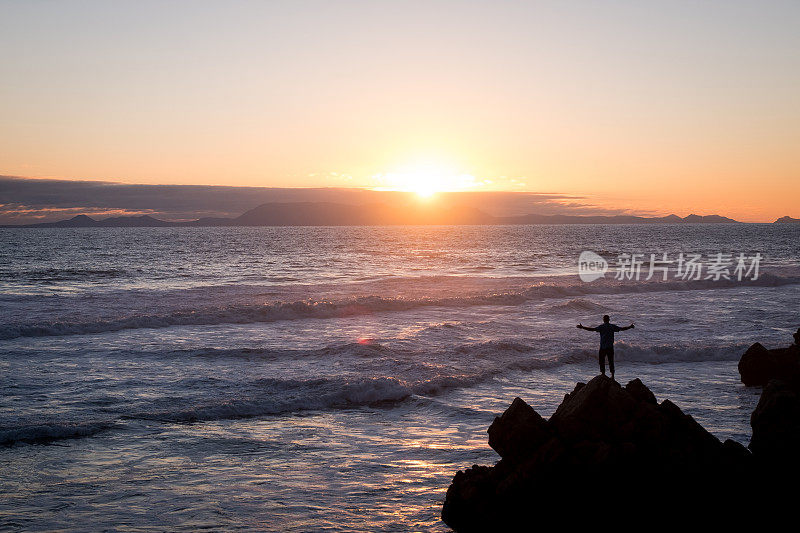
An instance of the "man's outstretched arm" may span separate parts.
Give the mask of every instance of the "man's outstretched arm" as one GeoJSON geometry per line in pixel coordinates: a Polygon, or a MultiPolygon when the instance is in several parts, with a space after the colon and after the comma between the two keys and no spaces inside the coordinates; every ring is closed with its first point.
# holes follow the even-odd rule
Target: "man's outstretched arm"
{"type": "Polygon", "coordinates": [[[579,324],[575,327],[588,331],[597,331],[596,328],[586,327],[581,324],[579,324]]]}
{"type": "Polygon", "coordinates": [[[622,331],[630,329],[632,329],[636,326],[633,323],[629,326],[625,327],[621,327],[620,330],[622,331]]]}

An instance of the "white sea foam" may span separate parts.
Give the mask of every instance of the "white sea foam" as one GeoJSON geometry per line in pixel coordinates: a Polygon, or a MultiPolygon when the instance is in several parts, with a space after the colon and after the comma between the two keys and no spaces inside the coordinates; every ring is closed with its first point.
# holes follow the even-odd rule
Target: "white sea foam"
{"type": "MultiPolygon", "coordinates": [[[[409,298],[405,297],[367,296],[334,300],[313,300],[243,304],[189,308],[178,307],[161,313],[134,313],[112,318],[99,317],[92,320],[72,320],[68,317],[58,321],[43,321],[32,323],[7,323],[0,326],[0,339],[29,337],[80,335],[102,333],[141,328],[166,328],[176,326],[261,323],[306,319],[327,319],[366,315],[374,313],[401,312],[433,307],[458,308],[481,306],[519,306],[531,301],[571,297],[575,298],[567,302],[557,304],[550,309],[555,312],[572,311],[602,311],[605,306],[580,297],[590,295],[603,295],[682,291],[719,290],[747,287],[776,287],[800,283],[800,277],[765,274],[755,281],[744,282],[720,280],[649,282],[625,282],[610,280],[599,283],[577,283],[571,278],[538,283],[521,290],[462,296],[409,298]]],[[[180,304],[180,297],[173,294],[173,298],[180,304]]]]}

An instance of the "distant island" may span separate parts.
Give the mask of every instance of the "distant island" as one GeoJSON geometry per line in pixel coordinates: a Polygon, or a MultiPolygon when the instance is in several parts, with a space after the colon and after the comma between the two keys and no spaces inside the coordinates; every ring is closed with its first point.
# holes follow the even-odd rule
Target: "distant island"
{"type": "Polygon", "coordinates": [[[775,223],[785,223],[800,224],[800,219],[787,216],[785,216],[776,220],[775,223]]]}
{"type": "MultiPolygon", "coordinates": [[[[661,217],[647,217],[628,215],[599,216],[595,215],[549,215],[533,214],[513,216],[492,216],[472,207],[416,205],[407,205],[394,207],[383,204],[353,205],[324,202],[296,202],[276,203],[264,203],[234,218],[204,218],[188,221],[164,221],[148,215],[136,216],[123,216],[95,219],[86,215],[79,215],[62,221],[29,224],[7,225],[1,227],[37,228],[126,227],[237,227],[260,226],[305,226],[410,225],[523,225],[546,224],[681,224],[738,223],[738,221],[719,215],[702,215],[691,214],[683,218],[673,214],[661,217]]],[[[800,222],[789,217],[783,217],[775,223],[800,222]]]]}

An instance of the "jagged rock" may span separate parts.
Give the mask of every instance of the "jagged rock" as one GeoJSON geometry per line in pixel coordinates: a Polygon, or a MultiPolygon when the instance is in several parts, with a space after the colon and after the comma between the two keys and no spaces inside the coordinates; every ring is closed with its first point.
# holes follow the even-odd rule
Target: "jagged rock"
{"type": "Polygon", "coordinates": [[[567,395],[550,420],[561,437],[568,442],[579,440],[610,440],[622,438],[626,432],[623,428],[634,416],[634,411],[639,407],[640,401],[624,389],[616,382],[603,376],[598,376],[586,385],[579,384],[572,393],[567,395]]]}
{"type": "Polygon", "coordinates": [[[442,511],[442,519],[457,531],[488,531],[530,529],[535,520],[532,509],[554,511],[603,507],[608,500],[625,502],[627,511],[674,505],[681,509],[690,498],[707,498],[710,493],[729,496],[743,477],[750,475],[751,453],[742,445],[730,440],[723,444],[668,399],[658,404],[652,392],[638,379],[623,387],[609,378],[600,375],[586,384],[578,383],[549,420],[544,419],[518,397],[503,415],[495,419],[489,431],[491,445],[503,458],[493,467],[475,466],[457,474],[448,490],[442,511]]]}
{"type": "Polygon", "coordinates": [[[751,424],[753,432],[749,447],[757,458],[770,466],[786,470],[790,469],[797,471],[800,466],[800,457],[797,452],[800,448],[800,391],[797,386],[783,381],[772,380],[764,389],[757,406],[751,416],[751,424]]]}
{"type": "Polygon", "coordinates": [[[768,349],[759,343],[755,343],[744,353],[739,362],[738,367],[742,382],[748,386],[764,386],[772,379],[778,379],[788,381],[795,381],[800,380],[800,346],[795,344],[787,348],[773,349],[768,349]]]}
{"type": "Polygon", "coordinates": [[[747,386],[764,385],[769,381],[769,376],[773,373],[774,362],[770,353],[764,346],[757,342],[747,349],[740,359],[738,367],[742,382],[747,386]]]}
{"type": "Polygon", "coordinates": [[[527,450],[540,444],[550,436],[546,421],[531,407],[521,399],[517,397],[506,411],[500,417],[496,417],[488,430],[489,438],[489,445],[502,457],[512,461],[524,455],[527,450]]]}
{"type": "Polygon", "coordinates": [[[759,343],[753,344],[742,357],[738,366],[742,381],[746,385],[764,385],[758,404],[751,416],[752,436],[749,447],[759,468],[795,474],[800,473],[800,456],[797,452],[800,447],[800,328],[793,334],[794,342],[789,348],[767,349],[759,343]]]}
{"type": "Polygon", "coordinates": [[[639,400],[656,405],[657,404],[657,400],[654,394],[643,384],[639,378],[635,378],[626,385],[625,389],[632,395],[639,400]]]}

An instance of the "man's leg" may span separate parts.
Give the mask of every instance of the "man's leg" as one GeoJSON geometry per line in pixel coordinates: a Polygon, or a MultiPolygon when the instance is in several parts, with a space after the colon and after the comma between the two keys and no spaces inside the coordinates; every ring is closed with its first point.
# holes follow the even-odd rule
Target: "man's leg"
{"type": "Polygon", "coordinates": [[[599,363],[600,369],[602,374],[605,375],[605,350],[601,348],[598,353],[599,363]]]}
{"type": "Polygon", "coordinates": [[[611,377],[613,380],[615,375],[614,356],[614,352],[613,348],[612,348],[607,351],[607,352],[609,367],[611,377]]]}

